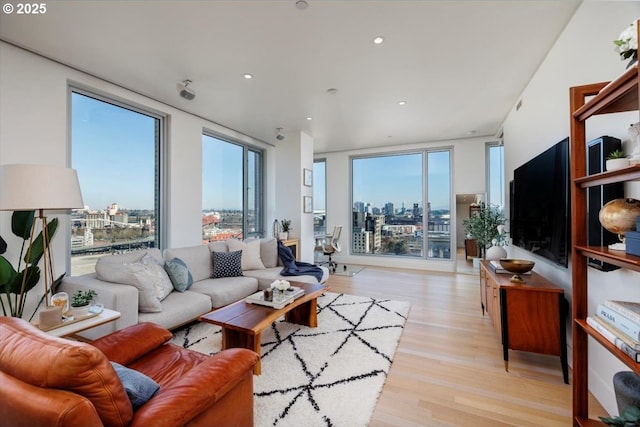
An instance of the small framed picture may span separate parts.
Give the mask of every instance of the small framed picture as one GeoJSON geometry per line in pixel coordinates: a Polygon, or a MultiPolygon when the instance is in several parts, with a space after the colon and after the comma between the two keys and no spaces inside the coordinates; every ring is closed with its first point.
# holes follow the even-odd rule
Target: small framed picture
{"type": "Polygon", "coordinates": [[[303,199],[303,203],[304,213],[309,213],[313,212],[313,198],[310,196],[304,196],[303,199]]]}
{"type": "Polygon", "coordinates": [[[313,183],[313,171],[307,168],[303,169],[303,182],[304,186],[312,187],[313,183]]]}

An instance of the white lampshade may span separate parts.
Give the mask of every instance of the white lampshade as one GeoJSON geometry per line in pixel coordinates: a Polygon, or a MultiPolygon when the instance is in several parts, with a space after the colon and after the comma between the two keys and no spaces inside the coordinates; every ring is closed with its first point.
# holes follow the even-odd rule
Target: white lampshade
{"type": "Polygon", "coordinates": [[[0,166],[0,210],[59,210],[79,208],[83,208],[84,206],[76,171],[72,169],[58,166],[29,164],[9,164],[0,166]]]}

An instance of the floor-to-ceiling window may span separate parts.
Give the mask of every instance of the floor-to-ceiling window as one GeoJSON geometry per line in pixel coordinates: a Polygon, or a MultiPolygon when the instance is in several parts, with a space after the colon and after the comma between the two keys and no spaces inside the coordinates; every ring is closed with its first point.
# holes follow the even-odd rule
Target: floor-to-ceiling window
{"type": "Polygon", "coordinates": [[[93,271],[97,256],[107,252],[132,250],[144,247],[160,247],[162,179],[163,136],[164,119],[161,115],[78,89],[71,88],[71,165],[77,172],[86,209],[74,210],[71,215],[71,274],[76,275],[93,271]]]}
{"type": "Polygon", "coordinates": [[[450,150],[441,150],[400,153],[352,158],[352,220],[351,253],[356,254],[365,254],[449,259],[451,255],[450,210],[451,205],[450,150]],[[425,207],[424,199],[428,201],[425,207]]]}
{"type": "Polygon", "coordinates": [[[227,141],[208,134],[203,134],[202,143],[202,241],[225,240],[229,238],[240,238],[263,235],[263,151],[239,143],[227,141]]]}
{"type": "Polygon", "coordinates": [[[327,234],[326,199],[326,159],[318,159],[314,161],[313,172],[313,198],[314,230],[314,234],[318,235],[327,234]]]}

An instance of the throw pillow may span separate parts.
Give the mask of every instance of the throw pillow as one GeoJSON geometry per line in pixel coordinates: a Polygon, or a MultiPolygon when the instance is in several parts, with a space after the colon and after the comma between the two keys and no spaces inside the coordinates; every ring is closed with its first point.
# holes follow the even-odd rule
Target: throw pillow
{"type": "Polygon", "coordinates": [[[278,266],[278,251],[277,240],[274,238],[264,238],[260,240],[260,256],[265,268],[270,268],[278,266]]]}
{"type": "Polygon", "coordinates": [[[191,273],[188,268],[184,261],[179,258],[173,258],[165,263],[165,269],[167,272],[175,290],[179,292],[185,292],[193,283],[193,279],[191,273]]]}
{"type": "Polygon", "coordinates": [[[138,371],[126,367],[114,362],[110,362],[123,385],[124,388],[130,400],[134,410],[141,406],[154,396],[160,388],[159,384],[149,377],[138,371]]]}
{"type": "Polygon", "coordinates": [[[213,264],[213,271],[212,278],[233,277],[242,276],[241,260],[242,256],[242,251],[235,251],[231,252],[212,252],[213,264]]]}
{"type": "Polygon", "coordinates": [[[111,263],[105,262],[96,264],[96,272],[99,279],[110,282],[124,284],[136,287],[138,291],[138,303],[140,312],[161,312],[162,308],[159,300],[156,294],[156,290],[147,268],[142,262],[124,263],[111,263]]]}
{"type": "Polygon", "coordinates": [[[261,259],[260,252],[260,239],[253,239],[242,241],[233,239],[228,241],[229,252],[242,250],[241,267],[243,271],[265,269],[265,267],[261,259]]]}
{"type": "Polygon", "coordinates": [[[142,258],[141,261],[145,266],[150,279],[153,283],[157,298],[161,301],[165,299],[173,290],[173,285],[165,269],[160,265],[156,259],[146,253],[142,258]]]}

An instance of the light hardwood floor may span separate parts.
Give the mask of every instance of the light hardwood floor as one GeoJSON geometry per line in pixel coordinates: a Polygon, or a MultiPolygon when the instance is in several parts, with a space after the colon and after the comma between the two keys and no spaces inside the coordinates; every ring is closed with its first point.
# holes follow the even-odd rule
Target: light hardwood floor
{"type": "MultiPolygon", "coordinates": [[[[408,301],[412,306],[391,368],[371,421],[370,426],[469,426],[477,427],[528,426],[571,426],[571,386],[563,383],[559,358],[510,350],[509,372],[505,372],[500,339],[492,327],[489,318],[482,315],[479,297],[479,277],[475,274],[456,274],[367,267],[353,277],[332,275],[328,281],[332,292],[408,301]]],[[[593,417],[606,414],[593,398],[593,417]]]]}

